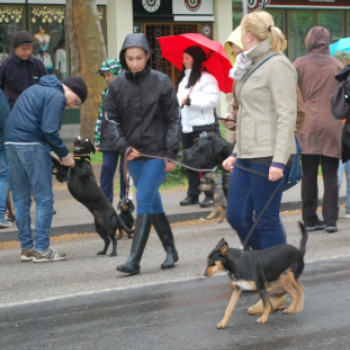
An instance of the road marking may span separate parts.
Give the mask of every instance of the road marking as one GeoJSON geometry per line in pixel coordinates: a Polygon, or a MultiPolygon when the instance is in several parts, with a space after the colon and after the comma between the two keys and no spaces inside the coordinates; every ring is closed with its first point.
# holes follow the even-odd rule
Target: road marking
{"type": "MultiPolygon", "coordinates": [[[[188,276],[170,280],[153,282],[132,285],[122,286],[100,290],[96,290],[90,291],[80,292],[69,294],[64,294],[52,297],[40,299],[35,299],[15,302],[5,303],[0,304],[0,309],[33,304],[52,301],[61,300],[65,299],[91,295],[125,290],[135,289],[153,286],[160,285],[175,283],[180,282],[185,282],[207,278],[206,276],[188,276]]],[[[350,255],[340,255],[319,259],[306,259],[305,264],[332,260],[342,258],[348,258],[350,255]]],[[[218,274],[210,278],[220,277],[227,274],[223,272],[218,274]]]]}

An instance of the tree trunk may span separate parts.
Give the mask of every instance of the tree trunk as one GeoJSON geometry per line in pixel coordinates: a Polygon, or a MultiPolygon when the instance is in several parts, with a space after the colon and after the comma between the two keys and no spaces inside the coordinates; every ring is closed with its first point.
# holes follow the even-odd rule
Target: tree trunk
{"type": "Polygon", "coordinates": [[[80,76],[87,83],[89,95],[87,99],[80,108],[81,131],[81,135],[88,136],[93,142],[94,138],[94,130],[101,101],[101,93],[107,86],[105,81],[97,72],[103,61],[107,59],[106,48],[101,30],[99,17],[95,0],[66,0],[66,13],[65,24],[69,39],[72,70],[72,76],[80,76]]]}

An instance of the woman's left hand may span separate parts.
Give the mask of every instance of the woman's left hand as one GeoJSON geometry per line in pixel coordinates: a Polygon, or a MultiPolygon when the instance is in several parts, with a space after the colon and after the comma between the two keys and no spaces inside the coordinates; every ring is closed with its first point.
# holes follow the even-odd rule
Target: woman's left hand
{"type": "Polygon", "coordinates": [[[283,169],[281,169],[277,167],[272,167],[272,165],[269,169],[269,175],[268,180],[272,181],[273,182],[278,180],[282,178],[283,176],[283,169]]]}
{"type": "Polygon", "coordinates": [[[177,164],[169,160],[165,160],[165,172],[169,173],[173,171],[177,164]]]}

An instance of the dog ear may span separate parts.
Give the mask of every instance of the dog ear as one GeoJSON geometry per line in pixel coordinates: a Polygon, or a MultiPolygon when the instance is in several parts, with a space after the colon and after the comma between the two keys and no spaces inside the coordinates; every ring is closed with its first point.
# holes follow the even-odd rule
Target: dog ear
{"type": "Polygon", "coordinates": [[[221,255],[226,255],[227,253],[228,245],[224,238],[222,238],[219,242],[217,246],[219,249],[221,255]]]}
{"type": "Polygon", "coordinates": [[[130,201],[130,211],[131,213],[135,211],[135,206],[133,202],[132,201],[131,199],[130,201]]]}
{"type": "Polygon", "coordinates": [[[118,203],[117,208],[117,210],[119,210],[122,202],[122,198],[118,203]]]}
{"type": "Polygon", "coordinates": [[[93,145],[91,141],[90,142],[90,151],[94,154],[95,154],[96,150],[94,145],[93,145]]]}

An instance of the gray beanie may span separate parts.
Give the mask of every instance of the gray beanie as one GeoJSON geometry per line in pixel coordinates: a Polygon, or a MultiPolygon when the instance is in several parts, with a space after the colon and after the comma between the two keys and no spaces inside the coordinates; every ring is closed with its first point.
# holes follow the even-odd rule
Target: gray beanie
{"type": "Polygon", "coordinates": [[[31,35],[26,31],[19,31],[14,35],[13,42],[13,46],[15,49],[19,47],[19,46],[28,45],[32,45],[35,43],[31,35]]]}

